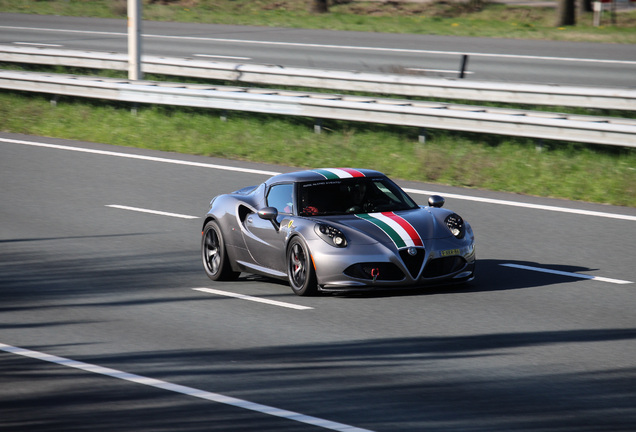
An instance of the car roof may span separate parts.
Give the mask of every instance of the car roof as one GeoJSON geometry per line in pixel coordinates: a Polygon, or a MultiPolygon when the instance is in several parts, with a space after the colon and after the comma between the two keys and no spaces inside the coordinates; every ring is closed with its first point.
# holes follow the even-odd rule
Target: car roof
{"type": "Polygon", "coordinates": [[[386,177],[384,174],[378,171],[366,169],[348,168],[315,168],[317,169],[306,170],[280,174],[272,177],[265,182],[269,185],[275,183],[296,182],[317,181],[331,179],[341,179],[357,177],[386,177]]]}

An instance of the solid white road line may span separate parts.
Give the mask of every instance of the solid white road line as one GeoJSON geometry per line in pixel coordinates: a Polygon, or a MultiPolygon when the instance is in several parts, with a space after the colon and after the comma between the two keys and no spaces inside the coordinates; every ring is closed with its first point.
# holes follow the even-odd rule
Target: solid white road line
{"type": "MultiPolygon", "coordinates": [[[[80,152],[158,162],[198,167],[272,176],[280,173],[278,172],[226,166],[163,158],[154,157],[124,153],[50,144],[31,141],[9,139],[7,138],[0,138],[0,142],[26,145],[63,150],[80,152]]],[[[410,193],[428,195],[441,195],[445,197],[478,202],[519,207],[575,214],[616,219],[636,221],[636,216],[627,215],[550,206],[525,203],[521,202],[500,200],[463,195],[421,190],[416,189],[404,188],[406,192],[410,193]]]]}
{"type": "Polygon", "coordinates": [[[520,269],[553,274],[577,278],[611,283],[618,284],[629,284],[634,283],[631,281],[621,280],[589,275],[554,270],[535,267],[521,265],[508,263],[500,264],[501,266],[520,269]]]}
{"type": "Polygon", "coordinates": [[[609,218],[625,220],[636,221],[636,216],[609,213],[585,210],[535,204],[486,198],[439,192],[405,188],[403,189],[408,193],[430,195],[440,195],[446,198],[450,198],[502,205],[551,211],[583,215],[609,218]]]}
{"type": "Polygon", "coordinates": [[[193,290],[208,293],[235,298],[277,306],[282,307],[299,310],[307,310],[314,309],[311,307],[303,306],[289,303],[266,299],[230,292],[222,291],[214,289],[206,288],[193,288],[193,290]]]}
{"type": "Polygon", "coordinates": [[[82,362],[45,353],[0,343],[0,350],[9,353],[21,356],[40,360],[60,365],[143,385],[190,396],[201,399],[228,405],[285,419],[315,426],[334,431],[347,432],[371,432],[371,431],[327,420],[252,402],[172,383],[101,366],[82,362]]]}
{"type": "Polygon", "coordinates": [[[113,205],[104,205],[107,207],[126,210],[152,214],[171,217],[187,219],[197,219],[200,217],[196,216],[186,215],[153,210],[146,209],[119,205],[113,205]]]}
{"type": "Polygon", "coordinates": [[[179,160],[163,158],[132,154],[75,147],[29,141],[0,138],[0,141],[11,143],[63,150],[71,151],[126,158],[173,164],[215,169],[248,173],[267,175],[275,175],[280,173],[271,171],[259,170],[219,165],[179,160]]]}
{"type": "MultiPolygon", "coordinates": [[[[633,65],[636,65],[636,61],[626,60],[599,59],[583,58],[573,58],[541,56],[475,52],[430,50],[375,47],[355,46],[288,42],[281,42],[257,40],[247,40],[203,37],[142,34],[143,38],[190,40],[227,43],[237,43],[257,45],[288,46],[307,48],[321,48],[360,51],[406,53],[447,55],[452,56],[465,55],[481,57],[506,58],[529,60],[542,60],[562,62],[576,62],[633,65]]],[[[71,30],[47,28],[42,28],[11,26],[0,26],[5,29],[34,30],[52,32],[102,35],[127,36],[127,33],[119,32],[101,32],[82,30],[71,30]]]]}

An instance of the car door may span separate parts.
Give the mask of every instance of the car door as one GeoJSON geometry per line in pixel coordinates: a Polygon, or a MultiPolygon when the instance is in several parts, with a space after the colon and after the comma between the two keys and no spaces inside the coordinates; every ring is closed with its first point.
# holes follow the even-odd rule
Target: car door
{"type": "MultiPolygon", "coordinates": [[[[247,247],[255,263],[261,266],[281,272],[286,272],[285,261],[285,233],[275,227],[271,221],[260,218],[257,213],[251,213],[246,219],[244,224],[245,228],[244,237],[247,247]]],[[[267,192],[266,202],[267,206],[276,208],[279,214],[278,219],[279,224],[284,219],[292,216],[294,205],[294,183],[282,183],[272,185],[267,192]]]]}

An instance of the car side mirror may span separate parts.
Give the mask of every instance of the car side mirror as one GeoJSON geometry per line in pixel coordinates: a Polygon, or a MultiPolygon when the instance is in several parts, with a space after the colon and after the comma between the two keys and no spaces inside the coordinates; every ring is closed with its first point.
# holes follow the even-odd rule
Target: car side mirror
{"type": "Polygon", "coordinates": [[[258,215],[260,218],[265,220],[269,220],[272,224],[277,230],[279,229],[279,225],[277,221],[278,214],[278,210],[274,207],[266,207],[264,208],[263,208],[258,211],[258,215]]]}
{"type": "Polygon", "coordinates": [[[444,198],[438,195],[434,195],[429,197],[428,202],[429,206],[439,208],[443,207],[445,200],[444,198]]]}

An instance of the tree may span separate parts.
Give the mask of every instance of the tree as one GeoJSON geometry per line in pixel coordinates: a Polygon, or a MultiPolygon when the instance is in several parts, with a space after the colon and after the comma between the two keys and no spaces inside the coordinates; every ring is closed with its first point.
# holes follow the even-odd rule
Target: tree
{"type": "Polygon", "coordinates": [[[559,27],[563,26],[576,25],[576,17],[575,0],[558,0],[556,26],[559,27]]]}
{"type": "Polygon", "coordinates": [[[311,1],[310,6],[310,11],[314,13],[325,13],[329,12],[328,0],[309,0],[311,1]]]}
{"type": "Polygon", "coordinates": [[[588,12],[593,12],[593,1],[591,0],[580,0],[579,3],[579,12],[580,14],[588,12]]]}

